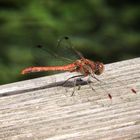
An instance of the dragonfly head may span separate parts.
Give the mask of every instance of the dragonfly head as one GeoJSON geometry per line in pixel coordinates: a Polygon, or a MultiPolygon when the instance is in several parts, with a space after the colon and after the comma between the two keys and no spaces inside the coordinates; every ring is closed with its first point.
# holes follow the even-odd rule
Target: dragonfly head
{"type": "Polygon", "coordinates": [[[97,75],[98,75],[102,74],[104,70],[104,66],[103,63],[99,62],[95,62],[95,72],[93,72],[97,75]]]}

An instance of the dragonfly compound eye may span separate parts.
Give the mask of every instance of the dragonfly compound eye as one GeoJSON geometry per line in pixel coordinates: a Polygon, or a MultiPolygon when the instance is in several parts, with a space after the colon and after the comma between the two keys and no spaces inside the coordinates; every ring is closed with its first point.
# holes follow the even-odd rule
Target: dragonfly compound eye
{"type": "Polygon", "coordinates": [[[102,74],[104,70],[104,66],[103,63],[99,62],[96,62],[95,65],[95,74],[98,75],[102,74]]]}

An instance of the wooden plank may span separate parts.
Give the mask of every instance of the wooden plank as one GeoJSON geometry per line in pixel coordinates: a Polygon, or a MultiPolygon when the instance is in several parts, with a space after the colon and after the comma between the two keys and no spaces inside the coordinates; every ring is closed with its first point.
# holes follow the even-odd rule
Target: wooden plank
{"type": "Polygon", "coordinates": [[[0,140],[94,140],[125,140],[136,140],[140,139],[140,57],[135,59],[129,60],[105,65],[106,71],[102,75],[97,77],[104,82],[100,82],[93,80],[92,86],[94,87],[95,91],[92,90],[90,86],[86,84],[81,86],[81,90],[75,90],[75,95],[71,97],[73,87],[65,87],[61,86],[63,81],[72,76],[72,73],[64,73],[40,78],[19,82],[0,86],[0,140]],[[107,97],[109,92],[112,96],[112,101],[107,97]],[[134,88],[137,92],[136,94],[131,91],[131,88],[134,88]]]}

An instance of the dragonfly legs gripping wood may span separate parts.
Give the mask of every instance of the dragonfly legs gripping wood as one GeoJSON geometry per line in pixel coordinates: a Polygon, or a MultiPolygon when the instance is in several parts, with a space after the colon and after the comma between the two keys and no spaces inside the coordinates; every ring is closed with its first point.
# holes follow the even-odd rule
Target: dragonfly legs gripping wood
{"type": "Polygon", "coordinates": [[[72,87],[74,87],[71,96],[73,96],[75,92],[76,89],[76,87],[78,85],[78,89],[77,90],[80,90],[81,85],[79,84],[84,81],[81,78],[84,77],[84,75],[76,75],[76,76],[73,76],[69,78],[68,79],[62,83],[62,86],[64,86],[65,87],[66,85],[69,82],[69,80],[74,79],[74,81],[72,83],[73,83],[72,87]],[[74,78],[76,78],[75,80],[74,78]],[[78,84],[77,84],[78,83],[78,84]]]}
{"type": "MultiPolygon", "coordinates": [[[[63,82],[65,83],[61,83],[63,84],[61,85],[65,87],[69,81],[69,80],[74,79],[74,81],[72,83],[73,90],[71,96],[73,96],[76,90],[76,86],[78,86],[77,90],[80,90],[81,86],[81,85],[85,84],[84,85],[86,84],[89,85],[90,88],[95,92],[97,91],[93,88],[92,83],[93,85],[93,81],[91,79],[90,80],[91,76],[88,76],[88,79],[84,81],[80,78],[84,78],[86,76],[82,75],[75,75],[77,76],[73,76],[69,78],[65,81],[63,82]]],[[[94,78],[98,81],[101,81],[95,77],[93,77],[91,78],[94,78]]]]}

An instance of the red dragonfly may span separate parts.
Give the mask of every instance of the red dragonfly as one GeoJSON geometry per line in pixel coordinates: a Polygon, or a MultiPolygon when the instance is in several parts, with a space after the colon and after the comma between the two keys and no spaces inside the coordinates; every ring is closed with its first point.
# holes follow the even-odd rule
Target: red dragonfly
{"type": "MultiPolygon", "coordinates": [[[[25,74],[34,72],[51,71],[62,71],[77,72],[81,74],[86,77],[87,76],[92,75],[90,76],[94,77],[94,74],[98,75],[102,74],[104,70],[104,66],[103,63],[99,62],[95,62],[88,59],[84,58],[82,54],[76,50],[71,46],[71,48],[80,58],[77,60],[67,65],[59,66],[37,66],[37,67],[35,66],[26,68],[22,70],[21,74],[25,74]]],[[[57,46],[59,46],[61,41],[62,41],[62,39],[60,40],[59,41],[57,46]]],[[[69,38],[67,37],[62,38],[68,40],[69,38]]]]}
{"type": "MultiPolygon", "coordinates": [[[[74,76],[66,80],[67,81],[72,78],[83,76],[82,77],[90,76],[96,79],[97,81],[101,82],[103,81],[101,81],[95,77],[95,75],[99,75],[103,73],[104,69],[104,64],[102,62],[98,62],[97,60],[97,62],[84,58],[83,55],[72,47],[71,42],[70,44],[71,48],[70,49],[80,58],[76,60],[69,64],[60,66],[38,66],[28,67],[22,70],[21,74],[25,74],[35,72],[52,71],[60,71],[77,72],[81,74],[82,75],[74,76]]],[[[68,40],[69,38],[67,37],[65,37],[63,38],[58,41],[58,45],[56,46],[60,46],[60,44],[62,40],[63,39],[68,40]]],[[[106,91],[108,95],[108,96],[111,100],[112,98],[111,94],[106,91]]],[[[134,93],[135,93],[137,92],[133,89],[130,90],[134,93]]],[[[39,48],[42,46],[38,46],[39,48]]],[[[56,54],[53,56],[57,56],[56,54]]],[[[65,57],[60,57],[63,58],[65,57]]],[[[105,84],[104,81],[103,83],[105,84]]]]}

